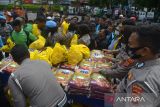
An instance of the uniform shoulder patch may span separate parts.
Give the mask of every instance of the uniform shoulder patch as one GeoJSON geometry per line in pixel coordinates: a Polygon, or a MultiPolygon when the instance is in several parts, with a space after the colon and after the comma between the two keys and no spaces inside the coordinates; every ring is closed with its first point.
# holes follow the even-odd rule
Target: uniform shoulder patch
{"type": "Polygon", "coordinates": [[[142,68],[145,64],[146,63],[137,63],[136,66],[137,70],[138,69],[142,68]]]}
{"type": "Polygon", "coordinates": [[[136,84],[133,84],[132,87],[132,93],[135,95],[140,96],[141,92],[142,94],[144,90],[143,89],[140,85],[136,84]]]}

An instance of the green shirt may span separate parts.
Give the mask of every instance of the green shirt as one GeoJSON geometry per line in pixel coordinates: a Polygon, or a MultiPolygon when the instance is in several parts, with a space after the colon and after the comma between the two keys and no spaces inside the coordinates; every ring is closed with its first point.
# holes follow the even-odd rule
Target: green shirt
{"type": "Polygon", "coordinates": [[[32,32],[32,24],[28,23],[26,25],[25,24],[23,29],[26,31],[31,32],[32,32]]]}
{"type": "MultiPolygon", "coordinates": [[[[27,46],[27,35],[24,31],[23,29],[19,32],[13,31],[12,34],[12,41],[16,44],[23,44],[27,46]]],[[[36,36],[35,36],[31,33],[29,33],[29,38],[31,42],[32,40],[32,42],[36,40],[37,40],[36,36]]]]}

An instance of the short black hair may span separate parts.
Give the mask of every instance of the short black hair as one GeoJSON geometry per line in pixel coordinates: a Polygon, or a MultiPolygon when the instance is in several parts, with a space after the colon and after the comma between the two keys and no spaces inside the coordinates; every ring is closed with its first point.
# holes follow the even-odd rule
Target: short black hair
{"type": "Polygon", "coordinates": [[[138,35],[138,41],[140,46],[143,47],[149,47],[151,49],[152,53],[156,54],[160,52],[160,27],[155,25],[146,25],[144,26],[139,26],[136,31],[136,32],[138,35]]]}
{"type": "Polygon", "coordinates": [[[16,26],[21,26],[21,21],[19,20],[14,20],[12,24],[14,28],[16,26]]]}
{"type": "Polygon", "coordinates": [[[80,26],[79,24],[78,31],[79,35],[82,36],[86,34],[89,34],[90,30],[88,25],[86,24],[81,24],[80,26]]]}
{"type": "Polygon", "coordinates": [[[20,45],[19,44],[15,45],[11,50],[10,53],[12,56],[13,60],[19,64],[21,64],[23,61],[24,60],[27,58],[31,57],[30,56],[28,49],[25,45],[20,45]]]}
{"type": "Polygon", "coordinates": [[[132,33],[133,32],[135,32],[137,27],[135,26],[129,25],[125,25],[124,27],[124,31],[122,39],[121,43],[122,42],[126,44],[128,44],[128,40],[130,36],[132,33]]]}

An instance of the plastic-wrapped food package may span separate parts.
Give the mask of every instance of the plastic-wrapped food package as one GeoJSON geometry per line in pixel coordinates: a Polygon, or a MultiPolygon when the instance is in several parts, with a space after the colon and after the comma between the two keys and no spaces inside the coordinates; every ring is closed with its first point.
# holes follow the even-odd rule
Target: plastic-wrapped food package
{"type": "Polygon", "coordinates": [[[99,62],[97,64],[96,62],[96,66],[95,64],[96,68],[104,69],[111,68],[112,67],[112,63],[110,62],[103,63],[99,62]]]}
{"type": "Polygon", "coordinates": [[[85,69],[91,69],[95,67],[95,62],[91,60],[93,59],[83,59],[79,65],[80,68],[85,69]]]}
{"type": "Polygon", "coordinates": [[[58,69],[55,74],[57,81],[63,86],[67,86],[69,81],[73,75],[75,73],[73,71],[64,69],[58,69]]]}
{"type": "Polygon", "coordinates": [[[9,73],[15,72],[13,71],[17,71],[15,70],[20,66],[16,63],[14,62],[10,62],[12,63],[8,64],[8,66],[7,66],[2,70],[9,73]]]}
{"type": "Polygon", "coordinates": [[[87,69],[76,69],[75,71],[75,75],[80,76],[87,77],[85,78],[90,78],[92,71],[87,69]]]}
{"type": "Polygon", "coordinates": [[[88,88],[90,83],[90,78],[86,78],[86,76],[78,75],[74,75],[72,79],[69,83],[70,87],[74,88],[74,87],[79,89],[82,88],[88,88]]]}
{"type": "Polygon", "coordinates": [[[105,77],[100,74],[96,73],[93,73],[91,77],[91,82],[90,87],[91,85],[91,91],[107,92],[111,92],[111,86],[109,82],[105,77]]]}
{"type": "Polygon", "coordinates": [[[77,66],[72,65],[68,64],[64,64],[66,63],[62,64],[61,63],[60,68],[65,69],[66,69],[74,71],[77,66]]]}
{"type": "Polygon", "coordinates": [[[89,88],[90,82],[90,78],[86,78],[85,76],[79,75],[74,75],[72,79],[69,83],[69,92],[68,90],[69,94],[80,95],[89,95],[89,88]]]}
{"type": "Polygon", "coordinates": [[[99,50],[92,50],[91,53],[91,58],[103,58],[104,56],[103,52],[99,50]]]}
{"type": "Polygon", "coordinates": [[[11,64],[13,60],[10,58],[5,58],[1,61],[0,62],[0,69],[3,70],[3,69],[11,64]]]}
{"type": "Polygon", "coordinates": [[[69,92],[70,94],[79,95],[89,95],[90,86],[89,88],[90,84],[90,76],[92,72],[90,70],[82,69],[77,69],[76,68],[75,73],[73,77],[69,83],[69,92]]]}
{"type": "Polygon", "coordinates": [[[1,61],[0,64],[0,69],[4,69],[9,63],[10,65],[10,62],[1,61]]]}

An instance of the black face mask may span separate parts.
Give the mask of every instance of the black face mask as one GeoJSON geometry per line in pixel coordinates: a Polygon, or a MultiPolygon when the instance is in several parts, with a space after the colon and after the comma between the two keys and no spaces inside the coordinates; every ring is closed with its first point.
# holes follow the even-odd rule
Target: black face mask
{"type": "Polygon", "coordinates": [[[130,58],[134,59],[138,59],[142,57],[141,55],[136,54],[136,50],[137,52],[138,50],[144,48],[142,47],[133,48],[127,47],[127,54],[128,54],[130,58]]]}

